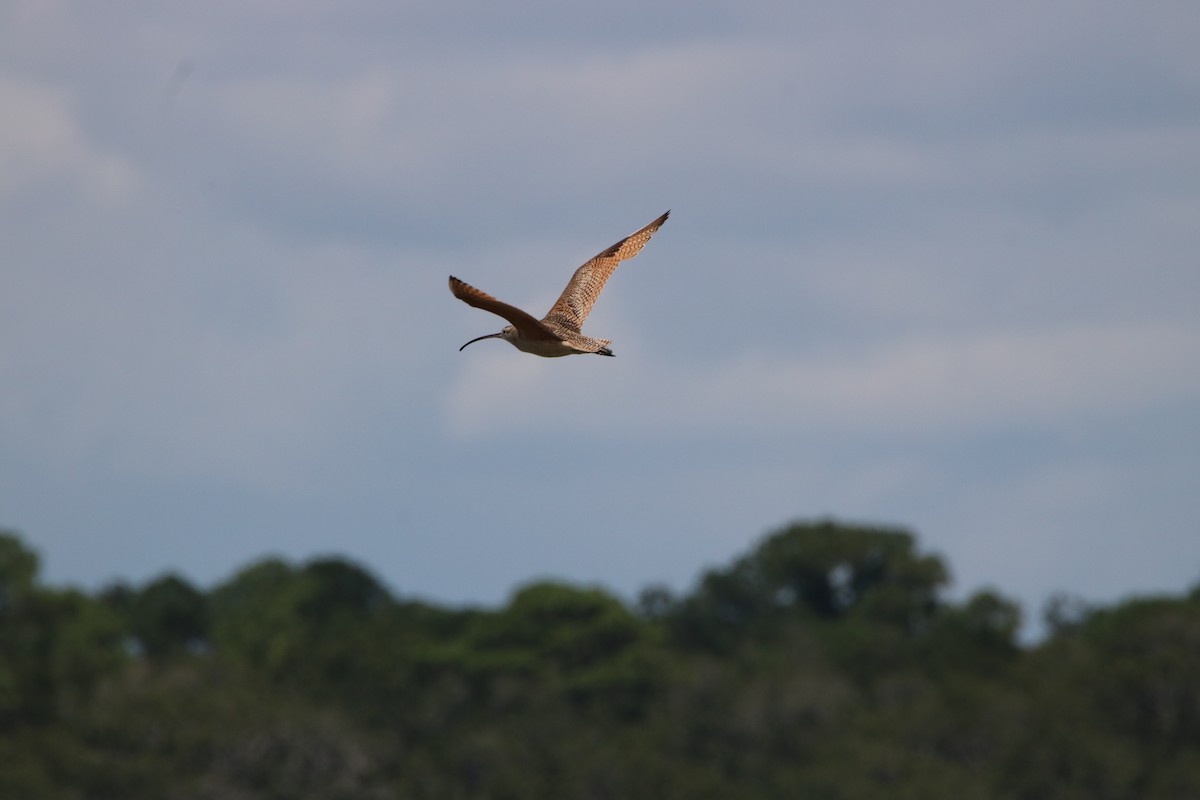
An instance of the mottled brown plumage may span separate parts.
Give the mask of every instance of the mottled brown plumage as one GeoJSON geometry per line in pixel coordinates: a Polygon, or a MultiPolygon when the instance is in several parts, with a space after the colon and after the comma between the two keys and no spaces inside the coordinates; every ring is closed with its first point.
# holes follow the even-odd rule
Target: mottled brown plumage
{"type": "Polygon", "coordinates": [[[541,321],[522,310],[501,301],[451,275],[449,279],[451,294],[469,305],[497,314],[512,323],[498,333],[479,337],[464,344],[459,351],[473,342],[488,338],[503,338],[522,351],[546,357],[554,357],[580,353],[593,353],[612,356],[608,339],[595,339],[582,335],[581,328],[610,276],[621,261],[634,257],[669,216],[669,211],[648,225],[601,252],[578,268],[554,305],[541,321]]]}

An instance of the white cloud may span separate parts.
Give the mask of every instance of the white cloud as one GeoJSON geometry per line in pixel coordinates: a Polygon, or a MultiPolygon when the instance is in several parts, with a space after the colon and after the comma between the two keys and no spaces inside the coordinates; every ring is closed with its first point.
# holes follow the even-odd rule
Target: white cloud
{"type": "Polygon", "coordinates": [[[469,361],[448,398],[448,425],[458,436],[499,436],[544,431],[627,436],[702,436],[716,431],[769,436],[828,430],[860,435],[928,436],[1011,428],[1044,428],[1075,424],[1200,397],[1200,382],[1191,366],[1200,362],[1200,330],[1165,325],[998,333],[877,344],[865,350],[796,356],[749,353],[719,363],[703,362],[684,369],[642,361],[630,369],[571,371],[520,361],[508,353],[469,361]]]}
{"type": "Polygon", "coordinates": [[[669,146],[676,150],[711,140],[711,110],[732,97],[770,65],[750,47],[697,44],[603,55],[557,52],[497,62],[450,59],[413,70],[405,62],[346,74],[313,76],[307,73],[270,74],[242,77],[191,89],[216,111],[221,136],[232,145],[297,177],[320,178],[343,190],[377,189],[390,184],[393,194],[450,187],[463,202],[462,189],[472,186],[492,193],[494,173],[521,175],[523,194],[530,184],[560,176],[558,169],[595,141],[607,141],[611,147],[628,148],[628,172],[613,174],[603,162],[589,161],[588,175],[626,187],[669,146]],[[682,129],[690,131],[686,139],[671,136],[682,129]]]}
{"type": "Polygon", "coordinates": [[[109,205],[125,199],[136,186],[138,177],[134,167],[121,157],[94,145],[83,130],[65,92],[0,74],[0,107],[5,109],[4,125],[0,125],[0,201],[17,199],[28,193],[49,193],[59,198],[80,195],[96,205],[109,205]]]}

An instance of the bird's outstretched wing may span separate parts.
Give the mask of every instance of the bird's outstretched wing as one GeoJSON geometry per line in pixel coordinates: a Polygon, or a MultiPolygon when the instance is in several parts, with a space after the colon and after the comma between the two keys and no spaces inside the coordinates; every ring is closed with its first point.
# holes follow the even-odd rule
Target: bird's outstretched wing
{"type": "Polygon", "coordinates": [[[578,268],[561,295],[546,316],[545,320],[579,332],[609,277],[621,261],[634,257],[668,218],[668,211],[648,225],[601,252],[578,268]]]}
{"type": "Polygon", "coordinates": [[[498,300],[492,296],[450,275],[449,280],[450,290],[454,296],[471,306],[499,315],[512,324],[523,337],[533,339],[555,340],[559,338],[553,334],[538,320],[522,310],[498,300]]]}

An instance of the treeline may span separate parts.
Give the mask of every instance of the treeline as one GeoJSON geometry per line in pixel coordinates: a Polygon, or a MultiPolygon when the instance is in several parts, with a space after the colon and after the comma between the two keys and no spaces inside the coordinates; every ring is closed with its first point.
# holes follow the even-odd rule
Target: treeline
{"type": "Polygon", "coordinates": [[[274,559],[254,563],[207,592],[174,575],[90,594],[40,584],[37,556],[14,534],[0,534],[0,798],[176,798],[180,800],[264,798],[654,798],[861,798],[1067,800],[1200,798],[1200,586],[1185,596],[1131,601],[1103,609],[1059,599],[1045,611],[1049,636],[1033,648],[1018,646],[1018,605],[995,592],[981,592],[958,604],[944,599],[948,568],[904,531],[821,522],[791,525],[766,538],[734,564],[707,572],[688,595],[650,588],[631,606],[602,590],[551,582],[528,584],[497,609],[448,609],[395,596],[365,569],[343,559],[325,558],[298,565],[274,559]]]}

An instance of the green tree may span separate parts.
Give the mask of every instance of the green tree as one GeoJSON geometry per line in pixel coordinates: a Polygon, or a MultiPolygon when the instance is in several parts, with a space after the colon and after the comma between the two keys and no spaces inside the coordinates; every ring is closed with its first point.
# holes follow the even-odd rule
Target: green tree
{"type": "Polygon", "coordinates": [[[1143,598],[1130,600],[1111,609],[1094,612],[1082,633],[1105,667],[1094,679],[1098,703],[1109,711],[1116,730],[1152,748],[1152,752],[1166,754],[1182,751],[1200,754],[1200,598],[1194,595],[1185,599],[1165,598],[1143,598]]]}
{"type": "Polygon", "coordinates": [[[38,557],[13,534],[3,532],[0,536],[0,724],[50,720],[67,705],[83,702],[100,679],[122,662],[121,631],[118,619],[101,604],[74,590],[58,591],[44,589],[37,584],[38,557]]]}
{"type": "MultiPolygon", "coordinates": [[[[381,654],[398,655],[392,643],[395,602],[385,588],[367,571],[346,560],[329,558],[315,560],[298,569],[272,558],[245,569],[213,592],[211,599],[212,641],[217,654],[238,660],[288,683],[332,690],[358,691],[354,687],[366,688],[367,675],[382,675],[381,654]]],[[[397,668],[393,657],[389,666],[397,668]]]]}
{"type": "Polygon", "coordinates": [[[476,646],[485,649],[513,650],[527,652],[543,664],[565,670],[585,667],[612,656],[635,642],[639,638],[640,623],[618,599],[598,589],[580,589],[558,582],[545,581],[529,585],[519,590],[500,613],[481,618],[473,637],[476,646]]]}
{"type": "Polygon", "coordinates": [[[507,674],[523,675],[552,691],[560,691],[576,702],[588,704],[602,703],[620,714],[639,714],[658,682],[658,657],[649,627],[615,597],[599,589],[580,589],[559,582],[541,581],[521,588],[502,611],[477,616],[468,634],[465,665],[473,676],[489,681],[507,674]]]}
{"type": "Polygon", "coordinates": [[[32,592],[39,569],[39,560],[36,553],[24,546],[16,532],[0,530],[0,615],[16,607],[32,592]]]}
{"type": "Polygon", "coordinates": [[[169,574],[149,583],[128,601],[129,631],[146,655],[153,658],[184,654],[207,644],[209,627],[207,597],[178,575],[169,574]]]}
{"type": "Polygon", "coordinates": [[[290,660],[302,650],[300,626],[295,609],[297,575],[295,569],[280,559],[264,559],[241,570],[211,593],[209,599],[211,634],[214,647],[219,654],[238,660],[253,668],[275,675],[286,672],[290,660]]]}
{"type": "Polygon", "coordinates": [[[30,699],[23,694],[29,690],[30,650],[34,648],[35,631],[31,627],[28,612],[32,599],[35,579],[38,571],[38,558],[36,553],[26,548],[14,532],[0,531],[0,721],[17,713],[30,699]]]}
{"type": "Polygon", "coordinates": [[[939,798],[1170,800],[1200,795],[1200,590],[1181,597],[1147,598],[1065,612],[1047,640],[1024,648],[1015,641],[1021,609],[994,589],[979,591],[960,603],[940,598],[947,570],[904,530],[819,523],[788,525],[723,567],[709,571],[689,595],[649,590],[635,612],[606,591],[545,580],[522,587],[500,608],[453,609],[396,600],[370,573],[349,561],[323,557],[297,567],[275,559],[252,564],[207,594],[170,575],[137,589],[116,585],[95,596],[38,584],[37,557],[14,536],[0,533],[0,798],[164,797],[193,800],[221,797],[706,798],[734,797],[939,798]],[[207,635],[213,643],[198,657],[185,656],[207,635]],[[131,639],[150,657],[128,657],[131,639]]]}
{"type": "Polygon", "coordinates": [[[672,625],[682,640],[722,650],[729,647],[745,634],[778,631],[780,621],[804,619],[820,623],[852,616],[893,626],[908,633],[926,628],[939,610],[939,592],[948,581],[948,574],[940,558],[916,554],[913,534],[897,529],[850,526],[824,521],[793,524],[763,539],[753,551],[726,569],[707,571],[695,593],[679,605],[672,625]]]}
{"type": "Polygon", "coordinates": [[[922,648],[930,667],[945,671],[977,671],[983,673],[998,673],[1010,666],[1020,653],[1016,638],[1021,622],[1021,610],[1017,603],[1004,597],[994,590],[984,590],[974,593],[962,606],[948,605],[943,608],[940,616],[923,643],[922,648]]]}

